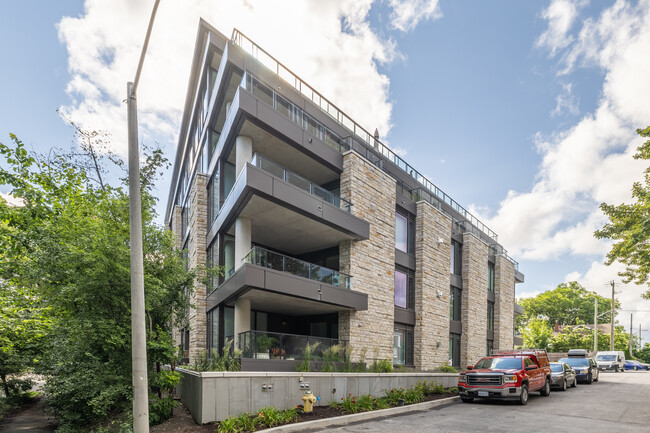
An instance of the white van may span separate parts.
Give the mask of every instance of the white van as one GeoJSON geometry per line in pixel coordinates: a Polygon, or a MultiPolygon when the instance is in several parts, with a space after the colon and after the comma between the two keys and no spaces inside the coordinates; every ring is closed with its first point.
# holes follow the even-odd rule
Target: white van
{"type": "Polygon", "coordinates": [[[597,364],[599,370],[603,371],[608,370],[618,372],[624,372],[625,360],[625,355],[623,351],[602,351],[597,353],[595,360],[597,364]]]}

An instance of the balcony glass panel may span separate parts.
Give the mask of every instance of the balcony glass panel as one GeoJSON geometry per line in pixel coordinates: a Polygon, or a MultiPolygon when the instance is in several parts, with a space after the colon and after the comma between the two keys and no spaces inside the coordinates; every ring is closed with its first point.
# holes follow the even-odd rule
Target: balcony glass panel
{"type": "Polygon", "coordinates": [[[342,199],[339,195],[327,190],[292,172],[284,168],[278,164],[256,153],[251,161],[251,164],[311,194],[316,196],[325,201],[337,207],[344,209],[351,213],[352,204],[346,200],[342,199]]]}
{"type": "Polygon", "coordinates": [[[351,277],[348,275],[335,270],[320,266],[259,247],[254,247],[243,260],[245,262],[292,274],[301,277],[343,288],[349,289],[351,285],[351,277]]]}
{"type": "Polygon", "coordinates": [[[307,343],[312,347],[314,359],[321,357],[324,351],[334,345],[341,345],[345,349],[345,341],[336,339],[303,335],[290,334],[251,330],[239,334],[239,348],[242,352],[242,357],[246,358],[267,359],[291,359],[298,360],[303,359],[307,343]]]}

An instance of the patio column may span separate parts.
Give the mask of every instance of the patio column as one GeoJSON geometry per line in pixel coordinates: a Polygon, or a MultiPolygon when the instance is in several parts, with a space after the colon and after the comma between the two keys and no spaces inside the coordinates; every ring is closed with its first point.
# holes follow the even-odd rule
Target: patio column
{"type": "Polygon", "coordinates": [[[243,264],[242,260],[250,251],[252,242],[251,235],[251,223],[250,219],[243,217],[238,217],[235,222],[235,261],[234,266],[235,270],[239,269],[243,264]]]}
{"type": "Polygon", "coordinates": [[[234,312],[234,320],[235,348],[239,348],[239,334],[242,332],[250,331],[251,315],[251,299],[238,299],[235,301],[234,312]]]}
{"type": "Polygon", "coordinates": [[[253,144],[251,138],[246,136],[237,136],[235,146],[236,151],[235,155],[236,163],[236,178],[241,172],[241,171],[247,162],[249,162],[252,158],[252,148],[253,144]]]}

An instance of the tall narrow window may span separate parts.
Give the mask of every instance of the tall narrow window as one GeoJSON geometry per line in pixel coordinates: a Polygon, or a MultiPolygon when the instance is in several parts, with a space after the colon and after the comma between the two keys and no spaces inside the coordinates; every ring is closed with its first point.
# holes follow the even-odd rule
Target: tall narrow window
{"type": "Polygon", "coordinates": [[[396,211],[395,240],[396,249],[408,253],[414,253],[415,235],[415,224],[414,219],[410,214],[406,215],[396,211]]]}
{"type": "Polygon", "coordinates": [[[461,299],[462,293],[460,289],[452,286],[450,290],[450,321],[461,321],[461,299]]]}
{"type": "Polygon", "coordinates": [[[398,365],[413,365],[413,328],[407,325],[397,325],[396,323],[394,330],[393,360],[393,364],[398,365]]]}
{"type": "Polygon", "coordinates": [[[219,170],[218,166],[214,173],[209,182],[207,191],[208,195],[208,230],[216,218],[218,214],[219,198],[219,170]]]}
{"type": "Polygon", "coordinates": [[[450,360],[449,358],[450,365],[456,367],[460,367],[460,350],[461,334],[456,334],[450,333],[449,342],[449,354],[450,360]]]}
{"type": "Polygon", "coordinates": [[[453,239],[451,243],[450,260],[450,273],[456,275],[462,275],[462,245],[458,242],[453,239]]]}
{"type": "Polygon", "coordinates": [[[492,291],[492,293],[495,289],[495,268],[494,264],[490,263],[488,263],[488,291],[492,291]]]}
{"type": "Polygon", "coordinates": [[[493,340],[487,340],[486,349],[486,356],[490,356],[492,355],[494,350],[493,347],[493,340]]]}
{"type": "Polygon", "coordinates": [[[414,308],[414,275],[413,271],[398,266],[395,271],[395,292],[394,296],[395,306],[407,309],[410,309],[414,308]]]}
{"type": "Polygon", "coordinates": [[[488,300],[487,307],[487,330],[489,331],[493,331],[494,329],[494,303],[489,301],[488,300]]]}

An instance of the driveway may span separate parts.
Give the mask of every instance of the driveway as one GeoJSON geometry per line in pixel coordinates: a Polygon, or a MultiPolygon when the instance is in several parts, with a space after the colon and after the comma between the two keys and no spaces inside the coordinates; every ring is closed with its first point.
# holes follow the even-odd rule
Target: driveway
{"type": "Polygon", "coordinates": [[[481,401],[469,404],[459,402],[450,406],[377,421],[368,422],[327,430],[329,432],[392,432],[412,433],[421,432],[468,432],[472,431],[491,432],[539,432],[543,431],[584,433],[645,432],[650,431],[650,372],[640,371],[628,371],[624,373],[601,373],[599,381],[589,385],[581,384],[564,392],[553,390],[549,397],[541,397],[538,392],[531,394],[528,406],[520,406],[513,402],[481,401]]]}

